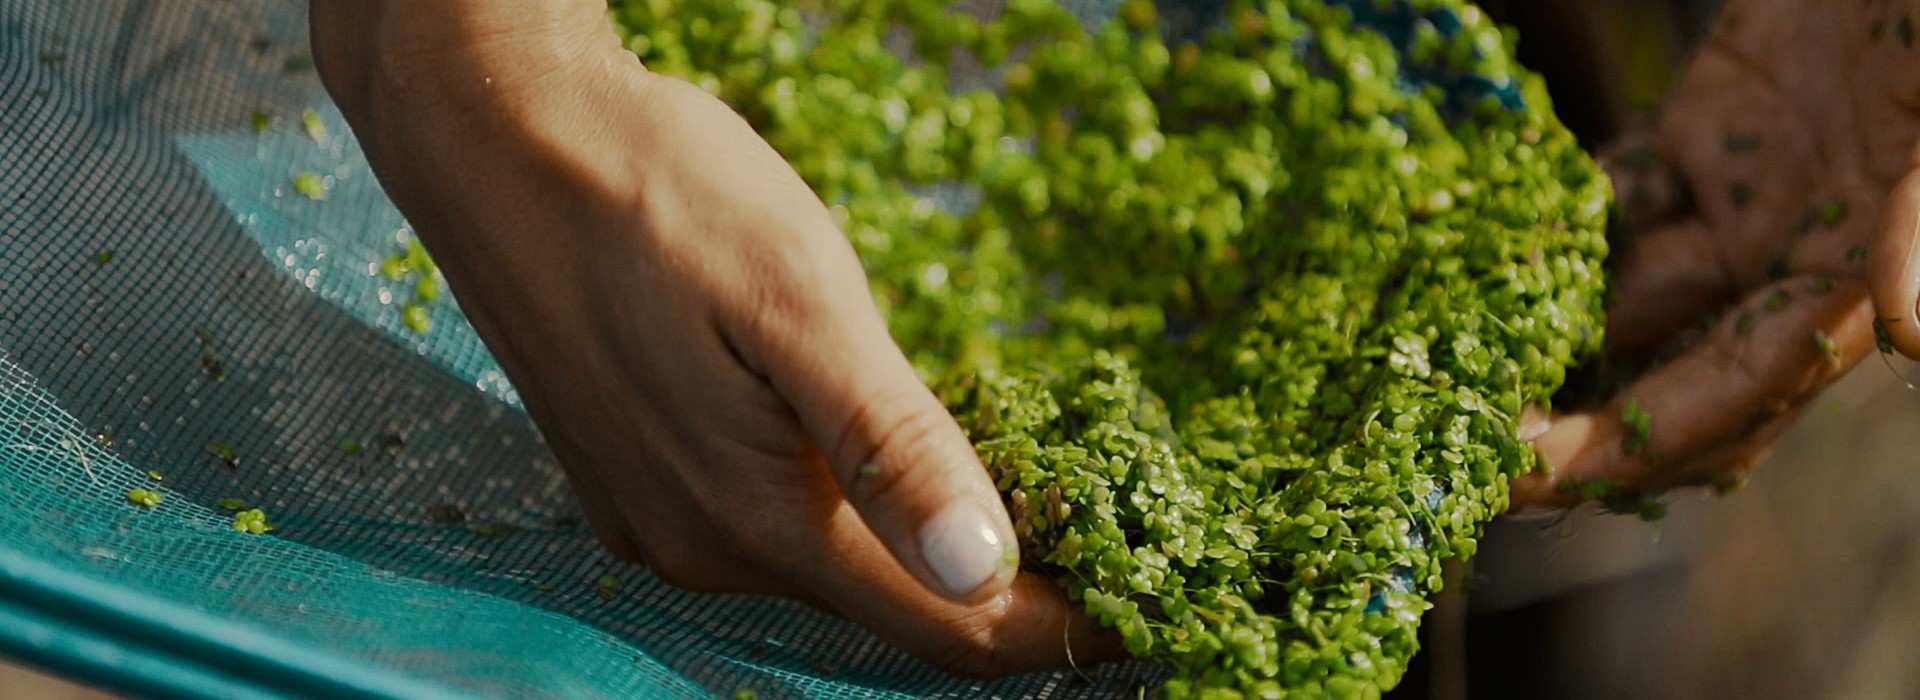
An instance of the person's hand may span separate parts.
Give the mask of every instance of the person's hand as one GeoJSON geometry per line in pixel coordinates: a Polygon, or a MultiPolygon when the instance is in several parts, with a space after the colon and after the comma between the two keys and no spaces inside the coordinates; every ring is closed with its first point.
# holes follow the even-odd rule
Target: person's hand
{"type": "Polygon", "coordinates": [[[1763,459],[1771,445],[1821,389],[1876,348],[1875,306],[1896,348],[1920,356],[1920,319],[1915,318],[1920,266],[1912,264],[1920,191],[1915,147],[1920,123],[1920,2],[1829,2],[1825,0],[1735,0],[1728,4],[1708,43],[1686,68],[1650,132],[1604,159],[1628,216],[1629,241],[1617,247],[1608,324],[1609,363],[1664,358],[1601,406],[1552,417],[1534,443],[1553,471],[1516,480],[1512,504],[1520,513],[1570,505],[1584,497],[1634,495],[1693,484],[1731,485],[1763,459]]]}
{"type": "Polygon", "coordinates": [[[1114,657],[1118,650],[1046,577],[1017,573],[1017,547],[1001,499],[965,436],[888,336],[854,252],[819,200],[778,154],[722,103],[690,84],[646,71],[607,25],[601,0],[317,0],[311,32],[320,75],[356,133],[381,183],[434,256],[471,321],[508,374],[567,473],[596,532],[609,549],[685,589],[789,596],[850,618],[914,655],[958,673],[997,674],[1067,666],[1069,631],[1078,663],[1114,657]]]}

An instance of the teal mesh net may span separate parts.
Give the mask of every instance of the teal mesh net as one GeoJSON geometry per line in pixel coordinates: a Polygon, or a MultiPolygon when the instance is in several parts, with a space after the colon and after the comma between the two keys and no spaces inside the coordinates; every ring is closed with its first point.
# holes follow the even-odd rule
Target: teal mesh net
{"type": "MultiPolygon", "coordinates": [[[[565,481],[500,370],[450,301],[429,306],[434,333],[412,333],[396,310],[413,285],[381,274],[380,266],[411,238],[313,74],[305,46],[305,4],[285,1],[9,0],[0,3],[0,653],[141,695],[157,697],[709,697],[751,688],[763,697],[1080,697],[1132,692],[1161,673],[1142,663],[978,682],[947,677],[897,652],[850,624],[780,600],[680,593],[604,553],[580,518],[565,481]],[[223,498],[265,509],[278,529],[268,537],[234,532],[223,498]],[[306,172],[329,181],[325,203],[296,195],[292,182],[306,172]],[[125,495],[137,487],[160,493],[160,508],[133,508],[125,495]],[[308,109],[327,134],[302,128],[308,109]]],[[[1106,20],[1116,2],[1068,2],[1089,24],[1106,20]]],[[[1491,85],[1450,87],[1516,99],[1491,85]]],[[[1356,2],[1365,20],[1393,26],[1356,2]]],[[[1184,19],[1207,22],[1203,2],[1184,19]]]]}

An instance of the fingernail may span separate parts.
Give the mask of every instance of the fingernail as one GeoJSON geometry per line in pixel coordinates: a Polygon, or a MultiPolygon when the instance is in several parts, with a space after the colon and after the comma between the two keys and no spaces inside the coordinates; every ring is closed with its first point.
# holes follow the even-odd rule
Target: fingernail
{"type": "Polygon", "coordinates": [[[1007,558],[1008,547],[989,518],[976,507],[956,504],[945,509],[925,525],[921,537],[921,551],[928,565],[949,597],[961,598],[973,592],[996,575],[1007,558]]]}

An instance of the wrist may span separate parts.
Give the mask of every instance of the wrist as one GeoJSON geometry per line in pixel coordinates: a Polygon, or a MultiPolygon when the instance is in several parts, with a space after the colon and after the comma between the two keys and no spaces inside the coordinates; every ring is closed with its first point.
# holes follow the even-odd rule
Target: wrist
{"type": "Polygon", "coordinates": [[[330,92],[348,114],[363,111],[355,108],[376,96],[385,104],[398,100],[438,110],[484,108],[497,110],[499,100],[608,49],[619,49],[619,41],[606,19],[604,3],[599,0],[313,0],[310,10],[311,38],[317,67],[330,92]]]}

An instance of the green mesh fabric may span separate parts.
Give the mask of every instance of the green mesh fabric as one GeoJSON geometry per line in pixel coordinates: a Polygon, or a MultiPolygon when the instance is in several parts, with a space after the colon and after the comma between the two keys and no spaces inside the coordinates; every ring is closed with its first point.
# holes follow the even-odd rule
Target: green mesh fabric
{"type": "MultiPolygon", "coordinates": [[[[431,306],[435,331],[424,336],[406,329],[397,310],[413,287],[378,273],[411,234],[380,189],[306,59],[304,3],[268,0],[8,0],[0,5],[0,653],[151,697],[709,697],[751,688],[762,697],[1084,697],[1128,693],[1161,675],[1142,663],[987,681],[955,680],[902,655],[852,625],[779,600],[679,593],[601,551],[510,385],[450,301],[431,306]],[[278,528],[268,537],[234,532],[220,498],[264,508],[278,528]],[[329,180],[324,203],[296,194],[293,178],[309,171],[329,180]],[[160,492],[163,503],[143,510],[125,499],[134,487],[160,492]],[[309,109],[329,131],[317,140],[300,123],[309,109]],[[266,133],[255,133],[254,114],[270,117],[266,133]]],[[[1115,2],[1067,2],[1091,23],[1104,20],[1115,2]]]]}

